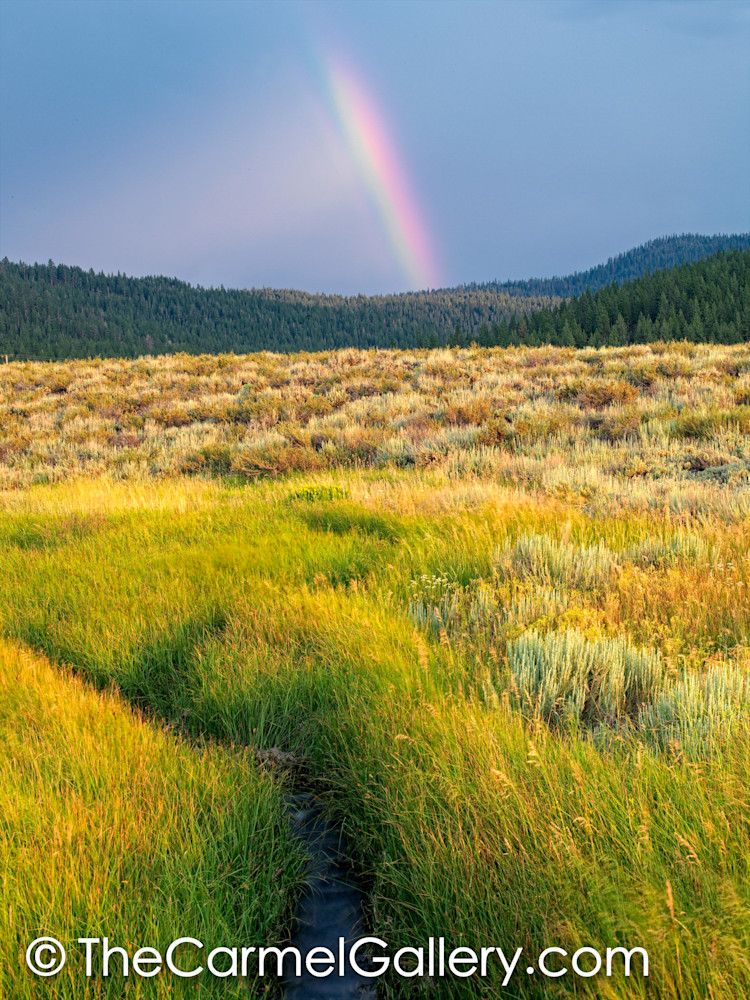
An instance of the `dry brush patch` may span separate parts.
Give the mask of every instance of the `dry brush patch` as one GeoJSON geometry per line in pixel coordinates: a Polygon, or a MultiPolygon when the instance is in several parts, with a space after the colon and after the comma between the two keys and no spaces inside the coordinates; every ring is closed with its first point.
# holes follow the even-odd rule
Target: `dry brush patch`
{"type": "Polygon", "coordinates": [[[561,493],[584,503],[647,505],[653,481],[660,481],[660,501],[680,510],[696,509],[695,492],[714,495],[719,508],[721,487],[733,486],[735,511],[725,505],[722,512],[734,518],[745,513],[750,479],[749,427],[750,351],[746,346],[652,345],[615,349],[461,349],[430,351],[345,351],[306,355],[189,356],[0,366],[0,489],[104,474],[127,480],[184,473],[201,476],[232,475],[246,479],[349,468],[442,468],[452,477],[472,474],[521,484],[524,488],[561,493]]]}

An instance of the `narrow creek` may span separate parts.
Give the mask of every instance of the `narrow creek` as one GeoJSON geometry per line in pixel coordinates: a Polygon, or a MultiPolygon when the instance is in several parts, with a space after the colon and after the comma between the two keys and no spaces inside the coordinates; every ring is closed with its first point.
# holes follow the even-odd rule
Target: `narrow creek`
{"type": "MultiPolygon", "coordinates": [[[[348,945],[365,934],[363,909],[365,896],[355,880],[345,854],[340,832],[325,816],[314,793],[301,791],[286,796],[293,834],[303,842],[311,858],[307,873],[306,885],[299,903],[291,944],[298,949],[303,957],[314,947],[326,947],[337,956],[339,939],[344,938],[348,945]]],[[[302,977],[288,977],[284,982],[285,1000],[375,1000],[374,981],[358,974],[346,964],[344,977],[335,972],[325,978],[312,977],[304,968],[302,977]]],[[[359,961],[365,964],[363,954],[359,961]]]]}

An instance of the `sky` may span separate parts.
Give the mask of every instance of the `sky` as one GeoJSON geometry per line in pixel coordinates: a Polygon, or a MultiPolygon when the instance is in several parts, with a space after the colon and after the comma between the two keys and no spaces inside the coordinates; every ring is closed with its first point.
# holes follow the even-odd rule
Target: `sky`
{"type": "Polygon", "coordinates": [[[313,292],[371,294],[558,274],[586,269],[651,238],[681,232],[725,233],[750,231],[750,2],[746,0],[586,0],[346,2],[228,2],[120,0],[4,0],[0,5],[0,255],[16,260],[63,263],[131,275],[164,274],[206,286],[298,288],[313,292]]]}

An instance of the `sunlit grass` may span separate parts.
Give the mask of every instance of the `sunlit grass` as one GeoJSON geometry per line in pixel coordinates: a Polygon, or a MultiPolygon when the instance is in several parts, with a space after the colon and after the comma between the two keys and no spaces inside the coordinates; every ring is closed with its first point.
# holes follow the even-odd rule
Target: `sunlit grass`
{"type": "MultiPolygon", "coordinates": [[[[121,997],[124,980],[119,976],[87,979],[79,937],[105,937],[132,953],[139,947],[156,947],[164,954],[171,940],[188,934],[212,946],[279,940],[285,932],[290,894],[299,880],[301,863],[285,825],[278,785],[245,755],[215,746],[191,746],[152,722],[137,717],[115,696],[98,694],[67,672],[59,672],[44,660],[2,641],[0,655],[0,995],[11,998],[121,997]],[[25,968],[23,955],[31,941],[46,934],[59,939],[68,952],[68,965],[53,981],[34,978],[25,968]]],[[[247,996],[254,986],[204,977],[188,991],[191,996],[247,996]]],[[[164,977],[139,982],[131,973],[130,994],[153,997],[181,995],[164,977]]]]}
{"type": "MultiPolygon", "coordinates": [[[[514,980],[507,995],[724,1000],[750,994],[750,694],[749,427],[750,357],[746,346],[653,345],[612,350],[464,350],[235,356],[0,366],[0,631],[49,662],[6,644],[0,654],[5,869],[0,896],[7,948],[0,975],[16,975],[24,935],[94,933],[110,917],[125,935],[224,932],[271,942],[289,929],[300,860],[283,824],[284,777],[257,764],[287,750],[348,835],[357,867],[371,890],[370,926],[396,947],[449,933],[457,944],[515,947],[643,946],[651,955],[651,979],[514,980]]],[[[398,982],[384,983],[384,995],[501,996],[499,981],[398,982]]],[[[17,995],[78,997],[72,977],[59,994],[34,992],[23,977],[17,995]]]]}
{"type": "MultiPolygon", "coordinates": [[[[746,789],[750,768],[746,692],[748,609],[735,595],[748,574],[744,528],[715,519],[687,528],[659,511],[591,517],[574,502],[472,480],[457,482],[404,471],[382,479],[366,471],[243,487],[181,479],[149,486],[93,482],[88,514],[83,485],[38,488],[9,502],[0,533],[0,622],[5,633],[75,667],[102,687],[114,682],[123,695],[199,741],[209,736],[229,745],[292,751],[349,836],[357,865],[372,888],[372,927],[396,946],[451,932],[457,942],[523,945],[531,952],[550,944],[647,947],[653,967],[647,993],[640,980],[576,981],[578,995],[727,998],[750,992],[750,843],[746,789]],[[574,676],[586,726],[580,730],[555,721],[532,699],[522,702],[514,658],[522,643],[539,645],[542,680],[561,665],[554,642],[578,642],[591,656],[591,672],[574,676]],[[456,601],[453,620],[440,611],[440,594],[456,601]],[[426,612],[416,616],[414,581],[426,612]],[[630,660],[639,684],[627,684],[630,660]],[[592,714],[593,697],[608,707],[592,714]],[[699,614],[704,591],[713,597],[699,614]]],[[[479,983],[450,981],[431,987],[436,997],[480,996],[479,983]]],[[[543,986],[525,978],[508,995],[567,994],[573,983],[543,986]]]]}

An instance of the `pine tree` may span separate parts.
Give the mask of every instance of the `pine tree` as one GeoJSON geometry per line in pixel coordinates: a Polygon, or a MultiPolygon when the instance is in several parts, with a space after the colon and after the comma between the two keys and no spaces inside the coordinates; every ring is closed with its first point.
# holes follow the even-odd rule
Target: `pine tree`
{"type": "Polygon", "coordinates": [[[609,341],[609,346],[625,346],[629,341],[627,327],[623,316],[620,312],[617,316],[615,323],[610,332],[609,341]]]}
{"type": "Polygon", "coordinates": [[[560,345],[567,347],[575,347],[576,345],[570,324],[566,318],[564,323],[560,337],[560,345]]]}

